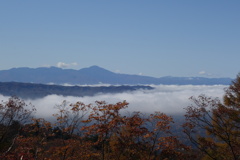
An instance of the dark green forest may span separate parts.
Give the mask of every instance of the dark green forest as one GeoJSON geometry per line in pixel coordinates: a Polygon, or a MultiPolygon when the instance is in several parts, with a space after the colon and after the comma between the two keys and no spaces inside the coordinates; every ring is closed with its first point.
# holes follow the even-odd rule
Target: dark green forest
{"type": "Polygon", "coordinates": [[[199,160],[236,160],[240,159],[240,74],[236,78],[226,90],[223,98],[208,97],[204,95],[190,98],[192,104],[186,107],[185,120],[177,128],[173,128],[175,122],[174,118],[165,114],[160,111],[157,111],[149,115],[139,112],[130,113],[126,115],[121,112],[128,107],[128,103],[124,101],[113,104],[109,104],[103,101],[96,101],[95,104],[85,104],[81,102],[77,102],[72,104],[65,101],[60,105],[57,106],[57,111],[53,116],[56,121],[50,122],[41,118],[34,118],[34,113],[38,111],[31,104],[27,104],[21,99],[17,97],[12,97],[7,101],[2,101],[0,105],[0,158],[8,160],[103,160],[199,160]]]}

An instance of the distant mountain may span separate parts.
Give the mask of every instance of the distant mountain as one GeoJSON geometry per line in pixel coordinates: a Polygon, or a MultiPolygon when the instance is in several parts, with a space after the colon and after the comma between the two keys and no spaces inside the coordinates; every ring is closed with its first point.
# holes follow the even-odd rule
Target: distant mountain
{"type": "Polygon", "coordinates": [[[86,84],[90,85],[93,84],[110,84],[114,85],[119,84],[119,85],[128,84],[132,85],[141,84],[163,84],[170,85],[174,84],[179,85],[185,85],[189,84],[196,85],[211,85],[220,84],[227,85],[231,83],[232,79],[228,78],[214,78],[192,77],[165,77],[157,78],[146,76],[135,75],[121,74],[112,72],[100,67],[96,66],[91,66],[91,67],[78,70],[68,69],[64,69],[53,67],[48,68],[44,67],[38,68],[16,68],[5,70],[0,71],[0,82],[10,82],[39,83],[46,84],[50,83],[59,84],[66,84],[64,83],[73,84],[77,84],[81,85],[86,84]]]}
{"type": "Polygon", "coordinates": [[[56,94],[54,95],[71,96],[75,96],[79,97],[86,96],[91,96],[102,93],[119,93],[138,90],[140,89],[149,90],[153,89],[153,87],[147,86],[142,86],[138,85],[134,86],[128,86],[124,85],[118,86],[65,86],[55,85],[37,84],[29,83],[9,82],[0,82],[0,94],[4,95],[5,96],[15,96],[26,99],[28,98],[32,99],[46,97],[44,96],[56,94]]]}

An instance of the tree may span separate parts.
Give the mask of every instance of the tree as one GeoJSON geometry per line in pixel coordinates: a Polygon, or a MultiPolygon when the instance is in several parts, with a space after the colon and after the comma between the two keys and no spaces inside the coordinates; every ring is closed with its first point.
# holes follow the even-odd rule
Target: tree
{"type": "Polygon", "coordinates": [[[112,136],[120,130],[121,126],[123,123],[123,118],[120,113],[120,110],[126,108],[128,104],[128,103],[124,101],[114,104],[108,104],[104,101],[96,101],[96,106],[93,107],[91,112],[87,121],[92,123],[91,124],[81,129],[85,131],[86,136],[89,136],[96,135],[97,137],[96,143],[94,144],[99,146],[100,150],[101,159],[109,159],[110,153],[111,151],[108,144],[109,144],[110,137],[112,136]]]}
{"type": "Polygon", "coordinates": [[[85,105],[85,104],[81,102],[77,102],[73,104],[68,103],[67,101],[63,101],[61,105],[57,105],[55,108],[59,111],[57,113],[53,115],[56,119],[54,126],[53,132],[56,137],[54,137],[58,140],[54,140],[54,143],[59,145],[51,147],[52,148],[48,151],[53,154],[51,158],[64,160],[65,159],[88,159],[88,157],[90,151],[90,147],[89,149],[90,144],[86,141],[83,140],[81,134],[81,128],[86,125],[87,114],[88,116],[91,108],[91,105],[85,105]]]}
{"type": "Polygon", "coordinates": [[[57,118],[56,119],[55,123],[51,123],[42,118],[36,119],[32,119],[31,123],[27,124],[23,126],[19,135],[17,136],[13,151],[3,157],[6,159],[58,159],[64,160],[69,159],[80,159],[87,160],[91,154],[91,144],[90,144],[82,138],[79,131],[84,119],[84,115],[87,114],[88,109],[89,105],[85,105],[82,103],[78,102],[74,104],[70,104],[65,101],[62,104],[57,106],[57,113],[53,115],[57,118]]]}
{"type": "Polygon", "coordinates": [[[64,132],[69,135],[78,134],[80,134],[80,129],[85,123],[82,122],[87,119],[87,114],[89,114],[91,107],[91,105],[85,105],[85,104],[81,102],[77,102],[74,104],[70,104],[69,102],[65,101],[63,101],[62,104],[54,106],[59,111],[55,114],[52,115],[56,118],[56,121],[55,126],[58,127],[64,132]]]}
{"type": "Polygon", "coordinates": [[[26,122],[30,122],[32,113],[35,112],[35,108],[31,104],[27,104],[22,100],[16,97],[10,97],[8,101],[6,102],[1,101],[3,102],[0,105],[0,152],[0,156],[4,156],[5,154],[11,150],[17,136],[21,128],[26,122]]]}
{"type": "Polygon", "coordinates": [[[149,132],[145,125],[146,125],[147,119],[142,117],[144,116],[139,112],[135,112],[130,115],[131,116],[126,116],[122,117],[122,124],[120,128],[114,133],[110,139],[110,145],[112,152],[113,156],[111,157],[117,157],[118,160],[122,160],[127,159],[131,160],[138,159],[145,159],[148,151],[148,144],[149,144],[146,138],[145,139],[145,135],[149,132]]]}
{"type": "Polygon", "coordinates": [[[222,102],[217,98],[208,97],[204,95],[200,95],[198,98],[192,97],[190,98],[194,103],[186,108],[187,112],[185,116],[186,116],[186,122],[183,126],[184,128],[184,132],[195,146],[204,153],[204,159],[213,159],[217,160],[232,159],[236,160],[240,159],[240,75],[237,75],[237,77],[228,88],[225,92],[222,102]]]}

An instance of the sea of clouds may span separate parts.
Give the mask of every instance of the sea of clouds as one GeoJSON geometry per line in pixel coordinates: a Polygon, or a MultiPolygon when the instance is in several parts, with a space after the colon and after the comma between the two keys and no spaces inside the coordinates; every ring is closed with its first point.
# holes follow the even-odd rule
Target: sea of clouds
{"type": "MultiPolygon", "coordinates": [[[[56,113],[55,106],[61,104],[65,100],[71,103],[75,103],[78,101],[82,102],[86,104],[93,104],[97,101],[105,101],[108,103],[115,103],[120,102],[126,100],[129,104],[128,109],[127,107],[126,112],[139,111],[143,113],[152,113],[155,111],[159,111],[165,113],[169,115],[181,115],[185,113],[184,108],[191,104],[190,97],[193,96],[197,97],[198,95],[203,94],[213,97],[218,97],[221,99],[224,94],[224,89],[228,87],[224,85],[151,85],[155,88],[152,90],[140,90],[129,92],[120,93],[114,94],[99,94],[94,96],[90,96],[78,97],[68,96],[50,95],[43,98],[37,99],[26,99],[25,102],[33,104],[36,107],[37,111],[35,116],[40,118],[47,118],[52,117],[52,114],[56,113]]],[[[7,102],[8,97],[0,95],[0,99],[7,102]]]]}

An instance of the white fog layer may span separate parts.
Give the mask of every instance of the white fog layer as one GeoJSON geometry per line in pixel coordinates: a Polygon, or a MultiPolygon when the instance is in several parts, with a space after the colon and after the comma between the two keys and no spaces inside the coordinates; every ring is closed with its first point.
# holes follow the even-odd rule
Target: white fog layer
{"type": "MultiPolygon", "coordinates": [[[[201,94],[204,94],[208,96],[214,97],[218,97],[221,99],[224,93],[224,88],[227,88],[229,86],[219,85],[213,85],[209,86],[201,85],[197,86],[191,85],[153,85],[155,89],[151,90],[140,90],[132,92],[128,92],[115,94],[100,94],[93,96],[77,97],[67,96],[67,97],[55,95],[50,95],[40,99],[30,100],[25,100],[26,103],[31,103],[37,108],[36,117],[47,118],[52,116],[56,111],[53,106],[60,104],[65,100],[71,103],[76,103],[74,102],[80,101],[86,104],[90,104],[90,103],[94,104],[95,101],[105,101],[108,103],[115,103],[126,100],[129,104],[129,108],[125,110],[130,112],[135,111],[139,111],[145,113],[152,113],[155,111],[160,111],[170,115],[182,114],[186,111],[182,108],[186,108],[191,102],[188,98],[192,96],[197,96],[201,94]]],[[[4,101],[8,101],[6,100],[10,97],[7,97],[0,95],[0,99],[4,101]]]]}

